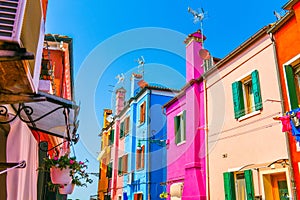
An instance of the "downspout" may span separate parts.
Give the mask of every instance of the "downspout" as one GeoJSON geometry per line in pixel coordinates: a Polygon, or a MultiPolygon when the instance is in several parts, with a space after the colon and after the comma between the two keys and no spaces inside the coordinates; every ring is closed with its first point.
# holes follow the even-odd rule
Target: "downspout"
{"type": "MultiPolygon", "coordinates": [[[[277,58],[276,44],[275,39],[272,33],[269,33],[270,39],[271,39],[274,53],[274,57],[276,68],[277,77],[278,81],[280,97],[280,101],[282,109],[282,114],[286,113],[285,112],[284,107],[284,103],[282,91],[282,84],[280,80],[279,66],[277,58]]],[[[292,162],[291,157],[291,153],[288,136],[288,132],[285,132],[285,136],[287,148],[288,154],[288,158],[290,165],[289,175],[290,175],[292,195],[292,199],[297,200],[297,194],[294,177],[294,171],[292,162]]]]}
{"type": "Polygon", "coordinates": [[[207,93],[206,80],[204,77],[203,79],[204,92],[205,100],[205,128],[205,134],[206,156],[206,184],[207,200],[210,200],[210,192],[209,175],[209,157],[208,140],[208,112],[207,97],[207,93]]]}
{"type": "MultiPolygon", "coordinates": [[[[151,199],[150,193],[151,185],[151,171],[150,167],[151,155],[151,143],[149,140],[148,145],[148,199],[151,199]]],[[[151,110],[150,112],[151,104],[151,97],[152,91],[153,90],[149,89],[148,98],[148,121],[149,125],[148,126],[148,130],[147,139],[151,137],[148,136],[150,136],[151,128],[151,110]]]]}

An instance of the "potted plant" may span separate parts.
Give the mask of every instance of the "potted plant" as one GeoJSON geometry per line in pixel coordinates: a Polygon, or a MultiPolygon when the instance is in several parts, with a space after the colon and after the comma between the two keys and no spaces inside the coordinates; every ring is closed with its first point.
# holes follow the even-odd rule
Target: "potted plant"
{"type": "Polygon", "coordinates": [[[163,192],[158,196],[162,199],[164,199],[168,198],[168,193],[167,192],[163,192]]]}
{"type": "MultiPolygon", "coordinates": [[[[43,170],[50,171],[51,182],[53,183],[50,183],[56,187],[53,188],[59,188],[62,194],[66,188],[74,188],[75,185],[80,186],[87,186],[86,183],[91,183],[92,181],[89,177],[88,173],[86,173],[87,165],[86,166],[87,159],[85,162],[79,161],[76,160],[76,157],[71,157],[67,154],[64,155],[60,157],[56,156],[52,158],[45,158],[44,161],[44,167],[42,167],[43,170]]],[[[70,192],[70,190],[66,191],[64,192],[70,192]]]]}

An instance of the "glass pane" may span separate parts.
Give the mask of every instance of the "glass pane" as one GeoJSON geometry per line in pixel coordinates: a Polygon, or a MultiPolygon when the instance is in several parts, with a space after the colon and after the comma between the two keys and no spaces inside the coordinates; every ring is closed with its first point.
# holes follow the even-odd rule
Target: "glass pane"
{"type": "Polygon", "coordinates": [[[244,174],[236,174],[236,194],[237,200],[246,200],[246,184],[244,176],[244,174]]]}

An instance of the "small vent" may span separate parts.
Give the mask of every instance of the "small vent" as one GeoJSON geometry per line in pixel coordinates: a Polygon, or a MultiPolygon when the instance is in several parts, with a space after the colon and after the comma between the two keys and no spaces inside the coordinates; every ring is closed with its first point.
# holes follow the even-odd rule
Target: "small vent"
{"type": "Polygon", "coordinates": [[[13,31],[14,25],[16,21],[17,13],[19,2],[21,0],[0,0],[0,37],[12,37],[14,32],[13,31]]]}

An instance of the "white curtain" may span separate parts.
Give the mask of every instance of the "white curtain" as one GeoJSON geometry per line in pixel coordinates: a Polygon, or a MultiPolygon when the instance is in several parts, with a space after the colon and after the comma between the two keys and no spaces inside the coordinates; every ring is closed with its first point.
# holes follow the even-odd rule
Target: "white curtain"
{"type": "Polygon", "coordinates": [[[16,163],[25,160],[26,162],[26,167],[13,169],[7,172],[7,200],[37,200],[37,184],[38,170],[37,172],[38,164],[38,146],[36,141],[27,125],[21,121],[17,117],[11,124],[11,129],[8,136],[7,141],[7,153],[6,151],[7,158],[7,162],[14,162],[16,163]]]}

